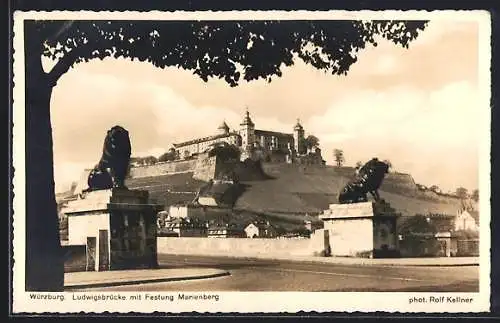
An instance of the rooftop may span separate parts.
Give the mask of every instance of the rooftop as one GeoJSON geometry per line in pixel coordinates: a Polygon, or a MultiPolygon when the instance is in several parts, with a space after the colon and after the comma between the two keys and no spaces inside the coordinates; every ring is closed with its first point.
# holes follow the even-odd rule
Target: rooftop
{"type": "Polygon", "coordinates": [[[176,148],[177,148],[193,144],[200,143],[217,139],[230,137],[233,136],[239,136],[239,134],[235,132],[229,132],[227,133],[221,134],[204,137],[191,140],[179,143],[175,143],[172,145],[176,148]]]}
{"type": "Polygon", "coordinates": [[[260,221],[251,221],[253,222],[249,222],[246,227],[247,227],[251,224],[255,225],[257,228],[262,229],[266,229],[274,227],[269,223],[260,221]]]}
{"type": "Polygon", "coordinates": [[[245,116],[241,124],[239,125],[246,125],[253,126],[255,125],[251,119],[250,116],[248,109],[247,108],[245,116]]]}
{"type": "Polygon", "coordinates": [[[223,129],[228,131],[229,130],[229,126],[227,125],[225,121],[221,122],[223,123],[217,128],[219,129],[223,129]]]}
{"type": "Polygon", "coordinates": [[[303,128],[301,124],[300,125],[300,121],[301,120],[297,119],[297,122],[295,126],[294,125],[294,130],[303,130],[303,128]]]}
{"type": "Polygon", "coordinates": [[[255,133],[256,136],[263,135],[267,136],[284,137],[288,137],[293,138],[293,134],[279,132],[264,130],[257,130],[256,128],[255,133]]]}

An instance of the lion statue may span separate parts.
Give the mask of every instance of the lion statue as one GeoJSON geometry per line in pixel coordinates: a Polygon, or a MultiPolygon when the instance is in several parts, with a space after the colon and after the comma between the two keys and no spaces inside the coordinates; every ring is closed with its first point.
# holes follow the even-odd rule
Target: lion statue
{"type": "Polygon", "coordinates": [[[363,202],[368,201],[367,194],[368,192],[374,197],[375,201],[381,201],[378,190],[383,181],[384,178],[389,169],[389,164],[379,161],[378,158],[373,158],[360,168],[357,176],[354,180],[349,182],[340,192],[338,200],[340,204],[363,202]]]}
{"type": "Polygon", "coordinates": [[[104,141],[102,157],[99,162],[91,171],[88,177],[88,188],[85,192],[115,188],[126,188],[124,183],[128,170],[131,153],[131,145],[128,131],[120,126],[114,126],[108,131],[104,141]]]}

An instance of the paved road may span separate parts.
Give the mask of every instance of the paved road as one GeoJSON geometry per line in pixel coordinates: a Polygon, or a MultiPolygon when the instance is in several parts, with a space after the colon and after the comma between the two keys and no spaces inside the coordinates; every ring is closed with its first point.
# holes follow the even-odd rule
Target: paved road
{"type": "Polygon", "coordinates": [[[229,271],[231,275],[225,277],[193,281],[158,283],[101,288],[95,290],[118,291],[234,291],[315,291],[334,292],[345,291],[349,292],[406,291],[451,292],[477,292],[479,288],[479,266],[441,267],[397,267],[320,264],[283,261],[238,259],[219,257],[160,255],[159,259],[161,267],[180,268],[207,267],[224,269],[229,271]]]}

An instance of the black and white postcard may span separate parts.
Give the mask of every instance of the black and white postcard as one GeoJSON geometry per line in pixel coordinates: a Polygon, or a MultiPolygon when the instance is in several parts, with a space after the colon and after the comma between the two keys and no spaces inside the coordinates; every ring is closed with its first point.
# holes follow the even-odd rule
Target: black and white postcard
{"type": "Polygon", "coordinates": [[[14,106],[13,110],[14,232],[13,311],[26,313],[135,312],[197,313],[366,312],[481,312],[490,310],[490,14],[485,11],[449,11],[232,11],[174,12],[20,11],[14,12],[14,106]]]}

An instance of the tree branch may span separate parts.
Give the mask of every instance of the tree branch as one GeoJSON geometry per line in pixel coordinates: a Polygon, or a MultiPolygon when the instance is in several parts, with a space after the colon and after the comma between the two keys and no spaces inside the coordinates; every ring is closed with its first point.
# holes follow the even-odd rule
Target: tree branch
{"type": "Polygon", "coordinates": [[[78,57],[78,54],[83,50],[79,47],[77,47],[68,52],[61,58],[59,60],[56,64],[51,70],[48,74],[48,78],[51,86],[55,86],[60,77],[69,70],[69,69],[75,62],[78,57]]]}

